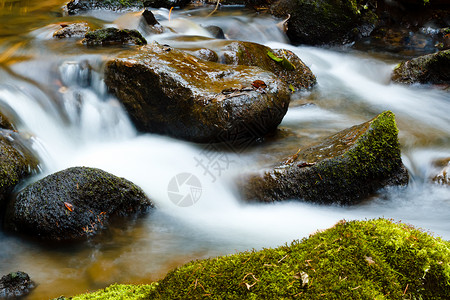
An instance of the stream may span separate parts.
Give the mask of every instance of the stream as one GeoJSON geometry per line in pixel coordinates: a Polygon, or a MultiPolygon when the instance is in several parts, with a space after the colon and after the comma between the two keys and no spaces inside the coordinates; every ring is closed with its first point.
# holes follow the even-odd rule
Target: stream
{"type": "Polygon", "coordinates": [[[212,40],[210,35],[201,25],[216,25],[222,28],[229,39],[257,42],[273,48],[286,48],[296,53],[317,76],[318,84],[311,92],[294,94],[288,112],[279,127],[278,133],[259,145],[242,149],[219,150],[213,145],[198,145],[162,136],[137,132],[118,100],[108,93],[101,74],[103,60],[121,50],[116,48],[88,48],[72,39],[55,40],[52,33],[61,27],[57,23],[85,20],[95,27],[109,26],[140,29],[139,20],[140,13],[92,11],[78,16],[61,16],[62,0],[47,0],[41,3],[29,0],[0,0],[0,109],[13,120],[22,136],[30,141],[33,149],[40,157],[42,172],[23,183],[22,187],[47,175],[72,166],[96,167],[129,180],[140,186],[158,207],[148,215],[125,224],[113,224],[108,231],[84,243],[72,245],[44,245],[0,231],[0,275],[19,270],[28,273],[38,286],[26,299],[48,299],[62,295],[69,296],[104,287],[112,283],[148,283],[161,278],[170,270],[191,260],[280,245],[306,237],[318,230],[328,228],[342,219],[351,220],[383,217],[409,223],[444,239],[450,240],[450,188],[430,182],[434,160],[450,157],[450,92],[434,87],[422,85],[404,86],[390,83],[390,74],[395,65],[406,58],[396,54],[354,50],[350,47],[324,48],[290,45],[285,35],[276,26],[277,20],[237,7],[230,7],[206,18],[212,7],[189,10],[173,10],[170,17],[167,9],[151,10],[162,25],[172,27],[176,32],[145,36],[149,42],[154,41],[183,49],[206,47],[212,40]],[[396,115],[403,160],[411,176],[409,187],[388,187],[357,205],[348,207],[318,205],[293,201],[268,204],[245,204],[234,189],[233,178],[247,169],[256,169],[294,153],[298,148],[305,147],[338,131],[366,121],[386,110],[392,110],[396,115]],[[196,202],[186,208],[171,201],[169,182],[180,173],[192,174],[200,180],[196,202]],[[205,169],[199,161],[210,163],[205,169]],[[89,73],[87,61],[94,71],[89,73]]]}

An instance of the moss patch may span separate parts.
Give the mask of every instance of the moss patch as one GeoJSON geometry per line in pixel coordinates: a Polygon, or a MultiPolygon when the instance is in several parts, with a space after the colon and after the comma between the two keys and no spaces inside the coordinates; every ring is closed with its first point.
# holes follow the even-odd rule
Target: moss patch
{"type": "MultiPolygon", "coordinates": [[[[196,299],[204,298],[219,299],[421,299],[447,299],[450,292],[450,243],[430,235],[409,225],[395,223],[385,219],[366,221],[341,221],[331,228],[290,244],[276,248],[245,252],[232,255],[191,262],[172,271],[156,285],[146,286],[137,286],[140,292],[136,294],[127,294],[127,299],[196,299]]],[[[97,293],[74,297],[73,299],[110,299],[116,289],[125,293],[133,286],[114,285],[97,293]]]]}
{"type": "Polygon", "coordinates": [[[86,33],[85,38],[82,42],[90,46],[97,45],[144,45],[148,43],[143,36],[136,30],[132,30],[124,29],[120,30],[116,28],[108,28],[104,29],[100,29],[86,33]]]}

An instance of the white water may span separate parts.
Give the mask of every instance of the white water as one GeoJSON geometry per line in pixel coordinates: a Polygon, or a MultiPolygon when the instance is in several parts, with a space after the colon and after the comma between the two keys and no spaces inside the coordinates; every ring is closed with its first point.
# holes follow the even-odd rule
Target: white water
{"type": "MultiPolygon", "coordinates": [[[[86,60],[98,66],[99,56],[46,58],[45,64],[31,61],[15,65],[13,71],[39,82],[53,82],[60,79],[60,84],[49,85],[59,102],[31,84],[10,78],[0,83],[0,105],[9,107],[17,117],[20,132],[27,132],[34,137],[34,147],[41,157],[44,172],[34,179],[73,166],[97,167],[130,180],[142,187],[156,205],[156,211],[133,227],[124,229],[124,233],[117,233],[111,241],[100,242],[89,248],[49,251],[12,237],[0,237],[1,274],[16,268],[24,269],[42,284],[42,291],[71,280],[83,288],[100,287],[114,281],[126,281],[141,275],[143,279],[190,259],[254,248],[272,247],[304,237],[317,230],[329,227],[343,218],[347,220],[384,217],[410,223],[450,240],[450,189],[429,183],[432,160],[450,156],[450,93],[423,86],[405,87],[389,83],[389,75],[394,65],[360,53],[348,53],[308,47],[295,47],[281,43],[277,36],[270,43],[265,31],[254,35],[255,41],[264,42],[274,48],[288,48],[298,54],[317,76],[319,85],[309,98],[314,105],[291,107],[280,127],[296,133],[322,137],[342,129],[365,121],[385,110],[392,110],[396,115],[399,126],[404,161],[412,176],[411,184],[406,188],[391,188],[357,206],[350,207],[322,206],[295,201],[262,205],[242,203],[233,188],[233,176],[242,172],[244,166],[254,167],[254,162],[269,149],[264,147],[249,151],[245,155],[217,152],[231,163],[221,174],[210,168],[216,180],[197,164],[196,159],[206,161],[209,145],[195,145],[161,136],[137,133],[117,100],[108,94],[97,72],[93,72],[90,83],[82,62],[86,60]],[[189,207],[180,207],[171,202],[168,195],[168,184],[173,177],[182,172],[193,173],[201,181],[202,193],[198,202],[189,207]],[[93,278],[96,267],[113,274],[104,278],[93,278]]],[[[229,27],[247,25],[238,18],[228,23],[229,27]]],[[[194,26],[185,32],[204,34],[194,26]]],[[[246,19],[251,30],[256,31],[255,23],[246,19]]],[[[70,290],[61,288],[61,293],[71,294],[70,290]]],[[[218,23],[227,21],[219,18],[218,23]]]]}

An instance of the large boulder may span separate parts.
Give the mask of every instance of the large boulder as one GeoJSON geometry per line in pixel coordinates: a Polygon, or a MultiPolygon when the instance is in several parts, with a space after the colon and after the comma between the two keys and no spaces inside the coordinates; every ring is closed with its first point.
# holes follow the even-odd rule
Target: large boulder
{"type": "Polygon", "coordinates": [[[110,28],[106,28],[104,29],[100,29],[86,33],[84,38],[82,42],[89,46],[94,46],[121,45],[143,45],[147,44],[146,39],[141,35],[139,31],[135,30],[124,29],[110,28]]]}
{"type": "Polygon", "coordinates": [[[38,160],[31,152],[27,146],[26,141],[21,138],[20,135],[12,131],[6,130],[0,130],[0,207],[0,211],[3,211],[2,207],[6,204],[6,200],[8,196],[19,182],[32,174],[32,172],[38,168],[38,160]]]}
{"type": "Polygon", "coordinates": [[[83,167],[74,167],[50,175],[30,185],[20,192],[7,208],[5,220],[5,228],[10,231],[21,233],[43,240],[65,241],[78,240],[94,235],[105,228],[112,217],[121,217],[145,213],[154,206],[140,188],[124,178],[120,178],[99,169],[83,167]]]}
{"type": "Polygon", "coordinates": [[[392,79],[394,82],[410,84],[415,83],[450,84],[450,49],[432,54],[422,56],[403,62],[396,66],[392,75],[392,79]]]}
{"type": "Polygon", "coordinates": [[[377,17],[368,7],[356,0],[279,0],[271,6],[271,13],[277,17],[285,19],[289,18],[287,22],[287,34],[291,41],[296,44],[309,44],[313,45],[328,44],[341,44],[351,42],[363,36],[368,36],[375,27],[377,21],[377,17]]]}
{"type": "Polygon", "coordinates": [[[294,89],[298,89],[302,90],[312,88],[316,83],[316,77],[297,55],[291,51],[283,49],[273,49],[256,43],[239,41],[233,41],[222,49],[221,50],[222,62],[226,64],[237,65],[256,66],[273,73],[294,89]]]}
{"type": "Polygon", "coordinates": [[[35,283],[30,279],[29,275],[20,271],[16,271],[18,272],[13,272],[3,276],[0,280],[0,299],[19,299],[29,294],[31,290],[35,287],[35,283]]]}
{"type": "Polygon", "coordinates": [[[245,199],[266,202],[294,199],[299,199],[321,203],[353,204],[386,185],[406,185],[408,181],[408,173],[402,163],[394,115],[391,111],[387,111],[369,121],[342,131],[309,148],[299,151],[276,167],[260,173],[251,175],[243,181],[241,188],[245,199]]]}
{"type": "Polygon", "coordinates": [[[109,88],[122,102],[137,128],[142,131],[164,134],[196,142],[217,142],[260,137],[275,129],[286,113],[290,99],[288,87],[273,74],[256,67],[232,66],[201,60],[185,52],[155,43],[141,48],[139,53],[134,55],[126,54],[121,57],[107,61],[105,69],[105,83],[109,88]]]}

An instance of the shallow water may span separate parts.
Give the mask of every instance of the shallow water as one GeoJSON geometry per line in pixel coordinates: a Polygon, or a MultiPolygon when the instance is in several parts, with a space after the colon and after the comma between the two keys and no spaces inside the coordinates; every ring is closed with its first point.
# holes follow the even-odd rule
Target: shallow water
{"type": "MultiPolygon", "coordinates": [[[[1,2],[4,9],[10,3],[17,5],[0,15],[1,22],[15,29],[12,33],[3,27],[0,32],[0,106],[15,120],[22,135],[30,139],[42,162],[42,173],[31,179],[36,180],[48,174],[73,166],[97,167],[130,180],[142,187],[158,207],[150,215],[126,224],[115,224],[108,232],[80,245],[56,246],[43,245],[0,232],[0,274],[18,270],[26,271],[39,285],[27,299],[42,299],[74,294],[103,287],[111,283],[146,283],[161,278],[169,270],[190,260],[264,247],[272,247],[305,237],[319,229],[327,228],[343,218],[347,220],[384,217],[412,224],[450,240],[450,189],[430,183],[434,160],[450,156],[450,93],[428,86],[400,86],[389,82],[390,72],[400,59],[385,53],[377,55],[356,51],[350,48],[328,49],[309,47],[296,47],[286,44],[286,38],[275,26],[276,20],[247,12],[237,8],[206,18],[210,10],[173,11],[169,22],[168,10],[162,9],[153,11],[162,24],[182,33],[146,37],[181,48],[201,47],[216,42],[200,25],[217,25],[222,27],[229,38],[254,41],[276,48],[291,49],[309,66],[318,78],[318,86],[311,92],[293,96],[291,106],[277,133],[262,144],[242,150],[222,151],[211,145],[197,145],[157,135],[137,133],[117,99],[107,93],[100,74],[103,59],[121,50],[117,48],[88,49],[72,40],[56,41],[50,37],[58,27],[57,22],[87,19],[91,24],[139,28],[138,13],[100,13],[96,11],[75,17],[57,17],[60,1],[37,5],[19,2],[1,2]],[[256,169],[349,126],[361,123],[388,109],[395,113],[400,133],[403,159],[412,177],[408,188],[392,188],[384,190],[356,206],[348,207],[314,205],[295,201],[262,205],[242,203],[233,186],[233,177],[247,169],[256,169]],[[181,207],[174,204],[168,194],[169,182],[180,173],[194,174],[200,183],[194,205],[181,207]],[[86,61],[94,68],[90,76],[86,70],[86,61]],[[23,14],[23,9],[34,16],[34,20],[23,14]]],[[[190,193],[190,190],[180,190],[180,194],[190,193]]]]}

